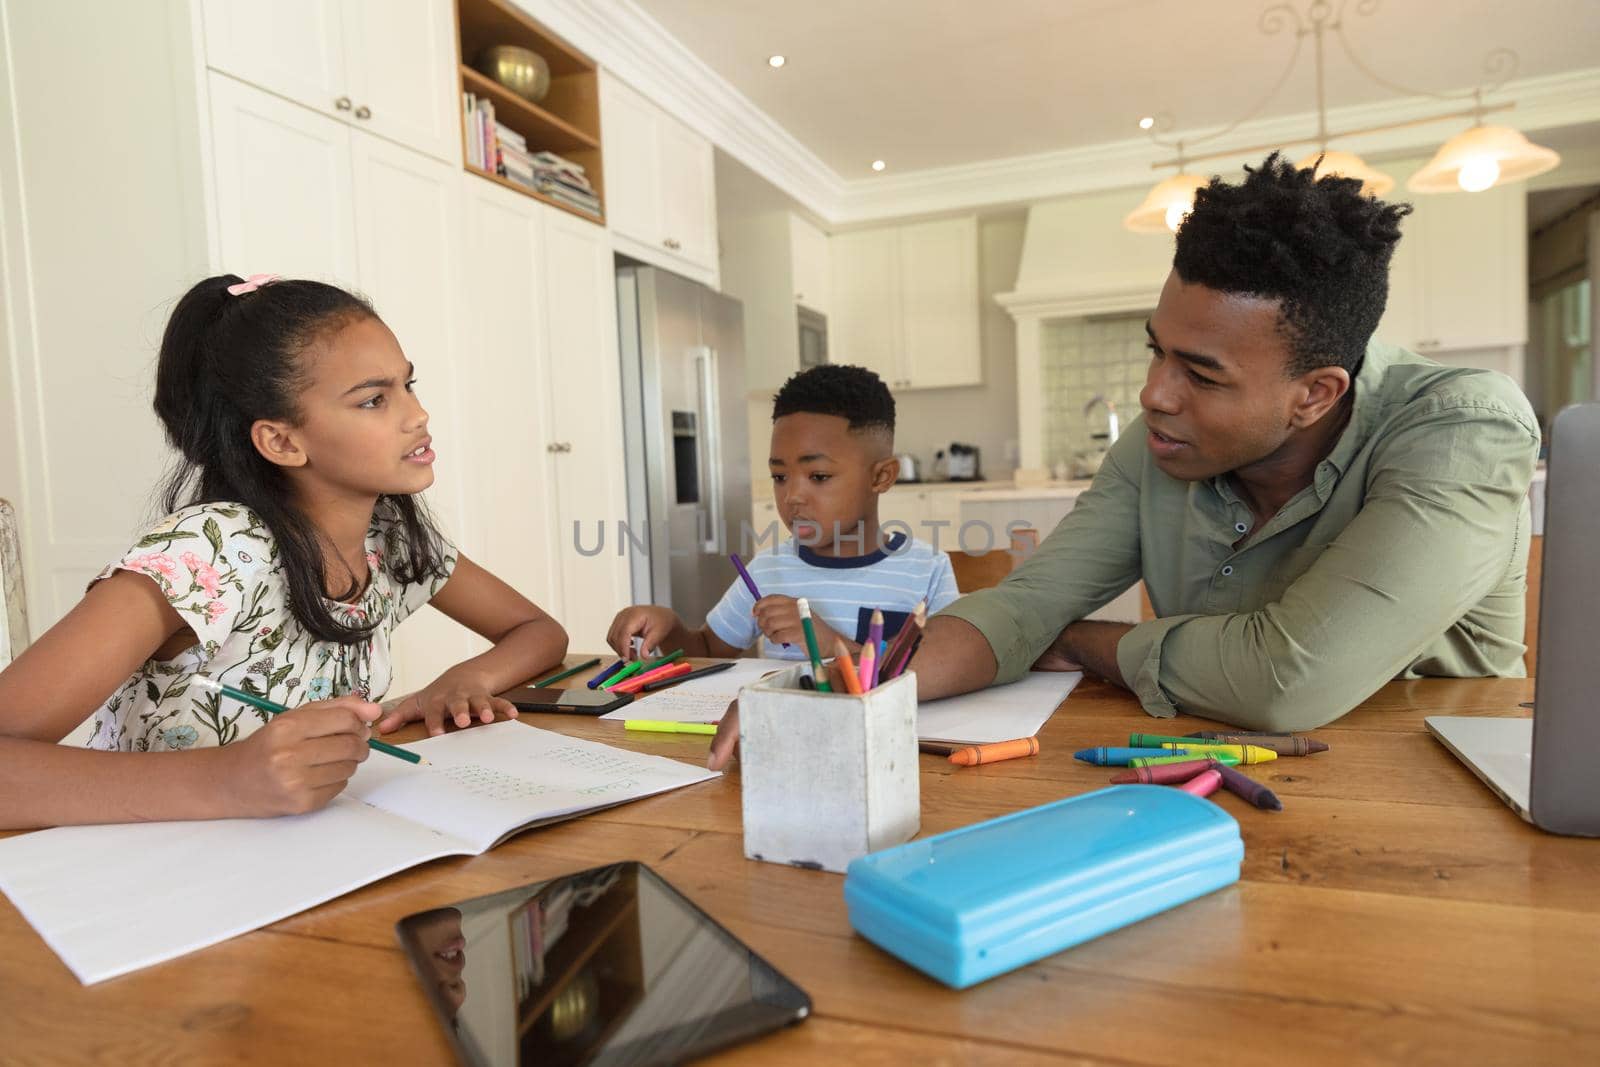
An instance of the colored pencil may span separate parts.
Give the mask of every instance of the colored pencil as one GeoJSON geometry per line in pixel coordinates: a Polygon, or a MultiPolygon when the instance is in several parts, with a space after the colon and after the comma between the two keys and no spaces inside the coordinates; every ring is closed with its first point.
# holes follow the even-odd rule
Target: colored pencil
{"type": "MultiPolygon", "coordinates": [[[[222,684],[204,675],[195,675],[192,680],[193,684],[261,710],[275,716],[293,710],[288,707],[222,684]]],[[[429,762],[414,752],[370,738],[367,743],[370,748],[415,764],[429,765],[429,762]]]]}
{"type": "Polygon", "coordinates": [[[689,671],[683,674],[670,677],[664,677],[644,684],[640,689],[644,692],[651,692],[672,685],[729,669],[736,665],[734,661],[725,661],[689,671]]]}
{"type": "Polygon", "coordinates": [[[869,641],[862,648],[860,655],[859,678],[864,691],[868,691],[876,685],[876,668],[877,664],[875,644],[869,641]]]}
{"type": "Polygon", "coordinates": [[[861,679],[864,689],[871,689],[876,685],[877,679],[878,651],[883,640],[884,617],[881,610],[875,608],[870,617],[867,642],[863,649],[863,675],[861,679]],[[869,674],[864,671],[869,650],[872,654],[873,671],[869,674]]]}
{"type": "Polygon", "coordinates": [[[601,662],[600,658],[593,658],[569,669],[564,670],[532,683],[533,688],[544,687],[573,676],[597,665],[601,662]]]}
{"type": "Polygon", "coordinates": [[[813,669],[814,683],[818,692],[833,692],[828,681],[818,647],[809,604],[805,597],[797,598],[797,604],[800,615],[806,645],[813,669]]]}
{"type": "Polygon", "coordinates": [[[626,660],[621,659],[585,683],[589,689],[597,689],[626,666],[626,660]]]}
{"type": "Polygon", "coordinates": [[[884,681],[897,677],[904,670],[912,653],[912,647],[920,636],[926,617],[925,602],[919,602],[912,614],[896,636],[879,668],[879,680],[884,681]]]}
{"type": "MultiPolygon", "coordinates": [[[[758,601],[763,597],[740,557],[736,554],[730,554],[730,559],[733,563],[741,579],[754,599],[758,601]]],[[[783,642],[783,648],[791,647],[788,642],[783,642]]]]}
{"type": "Polygon", "coordinates": [[[854,695],[862,695],[863,688],[856,669],[849,652],[843,641],[839,639],[836,643],[835,656],[835,664],[840,668],[847,691],[854,695]]]}

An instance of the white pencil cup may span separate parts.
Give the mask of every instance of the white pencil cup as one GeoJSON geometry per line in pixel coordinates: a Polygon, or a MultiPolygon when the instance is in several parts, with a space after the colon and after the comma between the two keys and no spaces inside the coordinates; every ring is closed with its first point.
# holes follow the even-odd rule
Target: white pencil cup
{"type": "Polygon", "coordinates": [[[853,858],[910,840],[921,827],[915,674],[908,672],[860,696],[798,689],[799,678],[810,671],[802,664],[743,689],[739,697],[744,849],[747,858],[843,873],[853,858]]]}

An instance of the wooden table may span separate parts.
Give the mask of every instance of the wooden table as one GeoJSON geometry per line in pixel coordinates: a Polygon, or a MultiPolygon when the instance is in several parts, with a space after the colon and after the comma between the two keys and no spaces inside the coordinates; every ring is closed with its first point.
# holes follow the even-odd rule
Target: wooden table
{"type": "MultiPolygon", "coordinates": [[[[802,1025],[720,1057],[724,1063],[1354,1063],[1383,1061],[1416,1064],[1600,1062],[1600,842],[1553,837],[1524,824],[1423,730],[1424,714],[1516,714],[1533,689],[1526,680],[1393,682],[1341,722],[1316,733],[1332,751],[1247,769],[1268,779],[1287,807],[1280,815],[1249,809],[1225,792],[1217,800],[1239,819],[1247,849],[1241,883],[962,993],[947,990],[851,933],[837,875],[747,861],[742,857],[738,774],[523,835],[478,858],[439,861],[395,876],[261,931],[94,987],[82,988],[8,903],[0,901],[0,1061],[8,1064],[447,1063],[448,1049],[394,940],[394,921],[411,912],[624,858],[645,861],[810,992],[816,1013],[802,1025]]],[[[1179,733],[1203,727],[1200,720],[1151,721],[1125,692],[1087,680],[1044,729],[1040,757],[959,771],[938,757],[922,756],[923,833],[942,831],[1105,785],[1110,771],[1074,762],[1071,752],[1153,726],[1179,733]]],[[[528,716],[536,726],[696,762],[705,757],[702,737],[625,735],[619,724],[562,716],[528,716]]]]}

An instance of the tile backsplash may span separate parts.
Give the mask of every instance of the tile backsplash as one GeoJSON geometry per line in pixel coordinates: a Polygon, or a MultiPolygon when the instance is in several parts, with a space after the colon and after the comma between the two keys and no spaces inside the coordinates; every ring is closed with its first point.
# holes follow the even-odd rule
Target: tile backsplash
{"type": "Polygon", "coordinates": [[[1122,429],[1140,412],[1138,397],[1144,383],[1149,357],[1145,327],[1148,313],[1140,313],[1059,320],[1045,324],[1041,344],[1045,461],[1052,466],[1064,462],[1070,466],[1080,453],[1096,451],[1106,445],[1105,440],[1094,440],[1091,435],[1107,430],[1106,410],[1099,405],[1085,417],[1084,406],[1098,394],[1114,404],[1122,429]]]}

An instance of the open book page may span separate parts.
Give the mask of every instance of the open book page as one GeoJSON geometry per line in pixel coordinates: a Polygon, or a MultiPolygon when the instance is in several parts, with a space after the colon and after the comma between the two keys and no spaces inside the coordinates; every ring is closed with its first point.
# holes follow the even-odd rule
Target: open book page
{"type": "Polygon", "coordinates": [[[90,984],[188,953],[261,927],[430,859],[469,852],[469,845],[342,795],[320,812],[279,818],[61,827],[0,840],[0,889],[81,981],[90,984]]]}
{"type": "Polygon", "coordinates": [[[958,742],[965,744],[982,744],[1032,736],[1039,730],[1083,678],[1083,672],[1041,672],[1030,672],[1017,682],[935,701],[919,703],[917,729],[918,740],[958,742]]]}
{"type": "Polygon", "coordinates": [[[731,668],[702,678],[693,679],[660,691],[638,694],[632,704],[601,716],[609,720],[644,719],[662,721],[707,723],[719,721],[742,688],[756,683],[768,674],[794,667],[798,661],[770,659],[738,659],[731,668]]]}
{"type": "Polygon", "coordinates": [[[348,794],[374,806],[467,842],[475,853],[484,851],[516,829],[652,795],[720,776],[714,772],[666,758],[632,752],[508,721],[443,735],[406,746],[433,764],[420,767],[375,755],[367,760],[348,794]]]}

